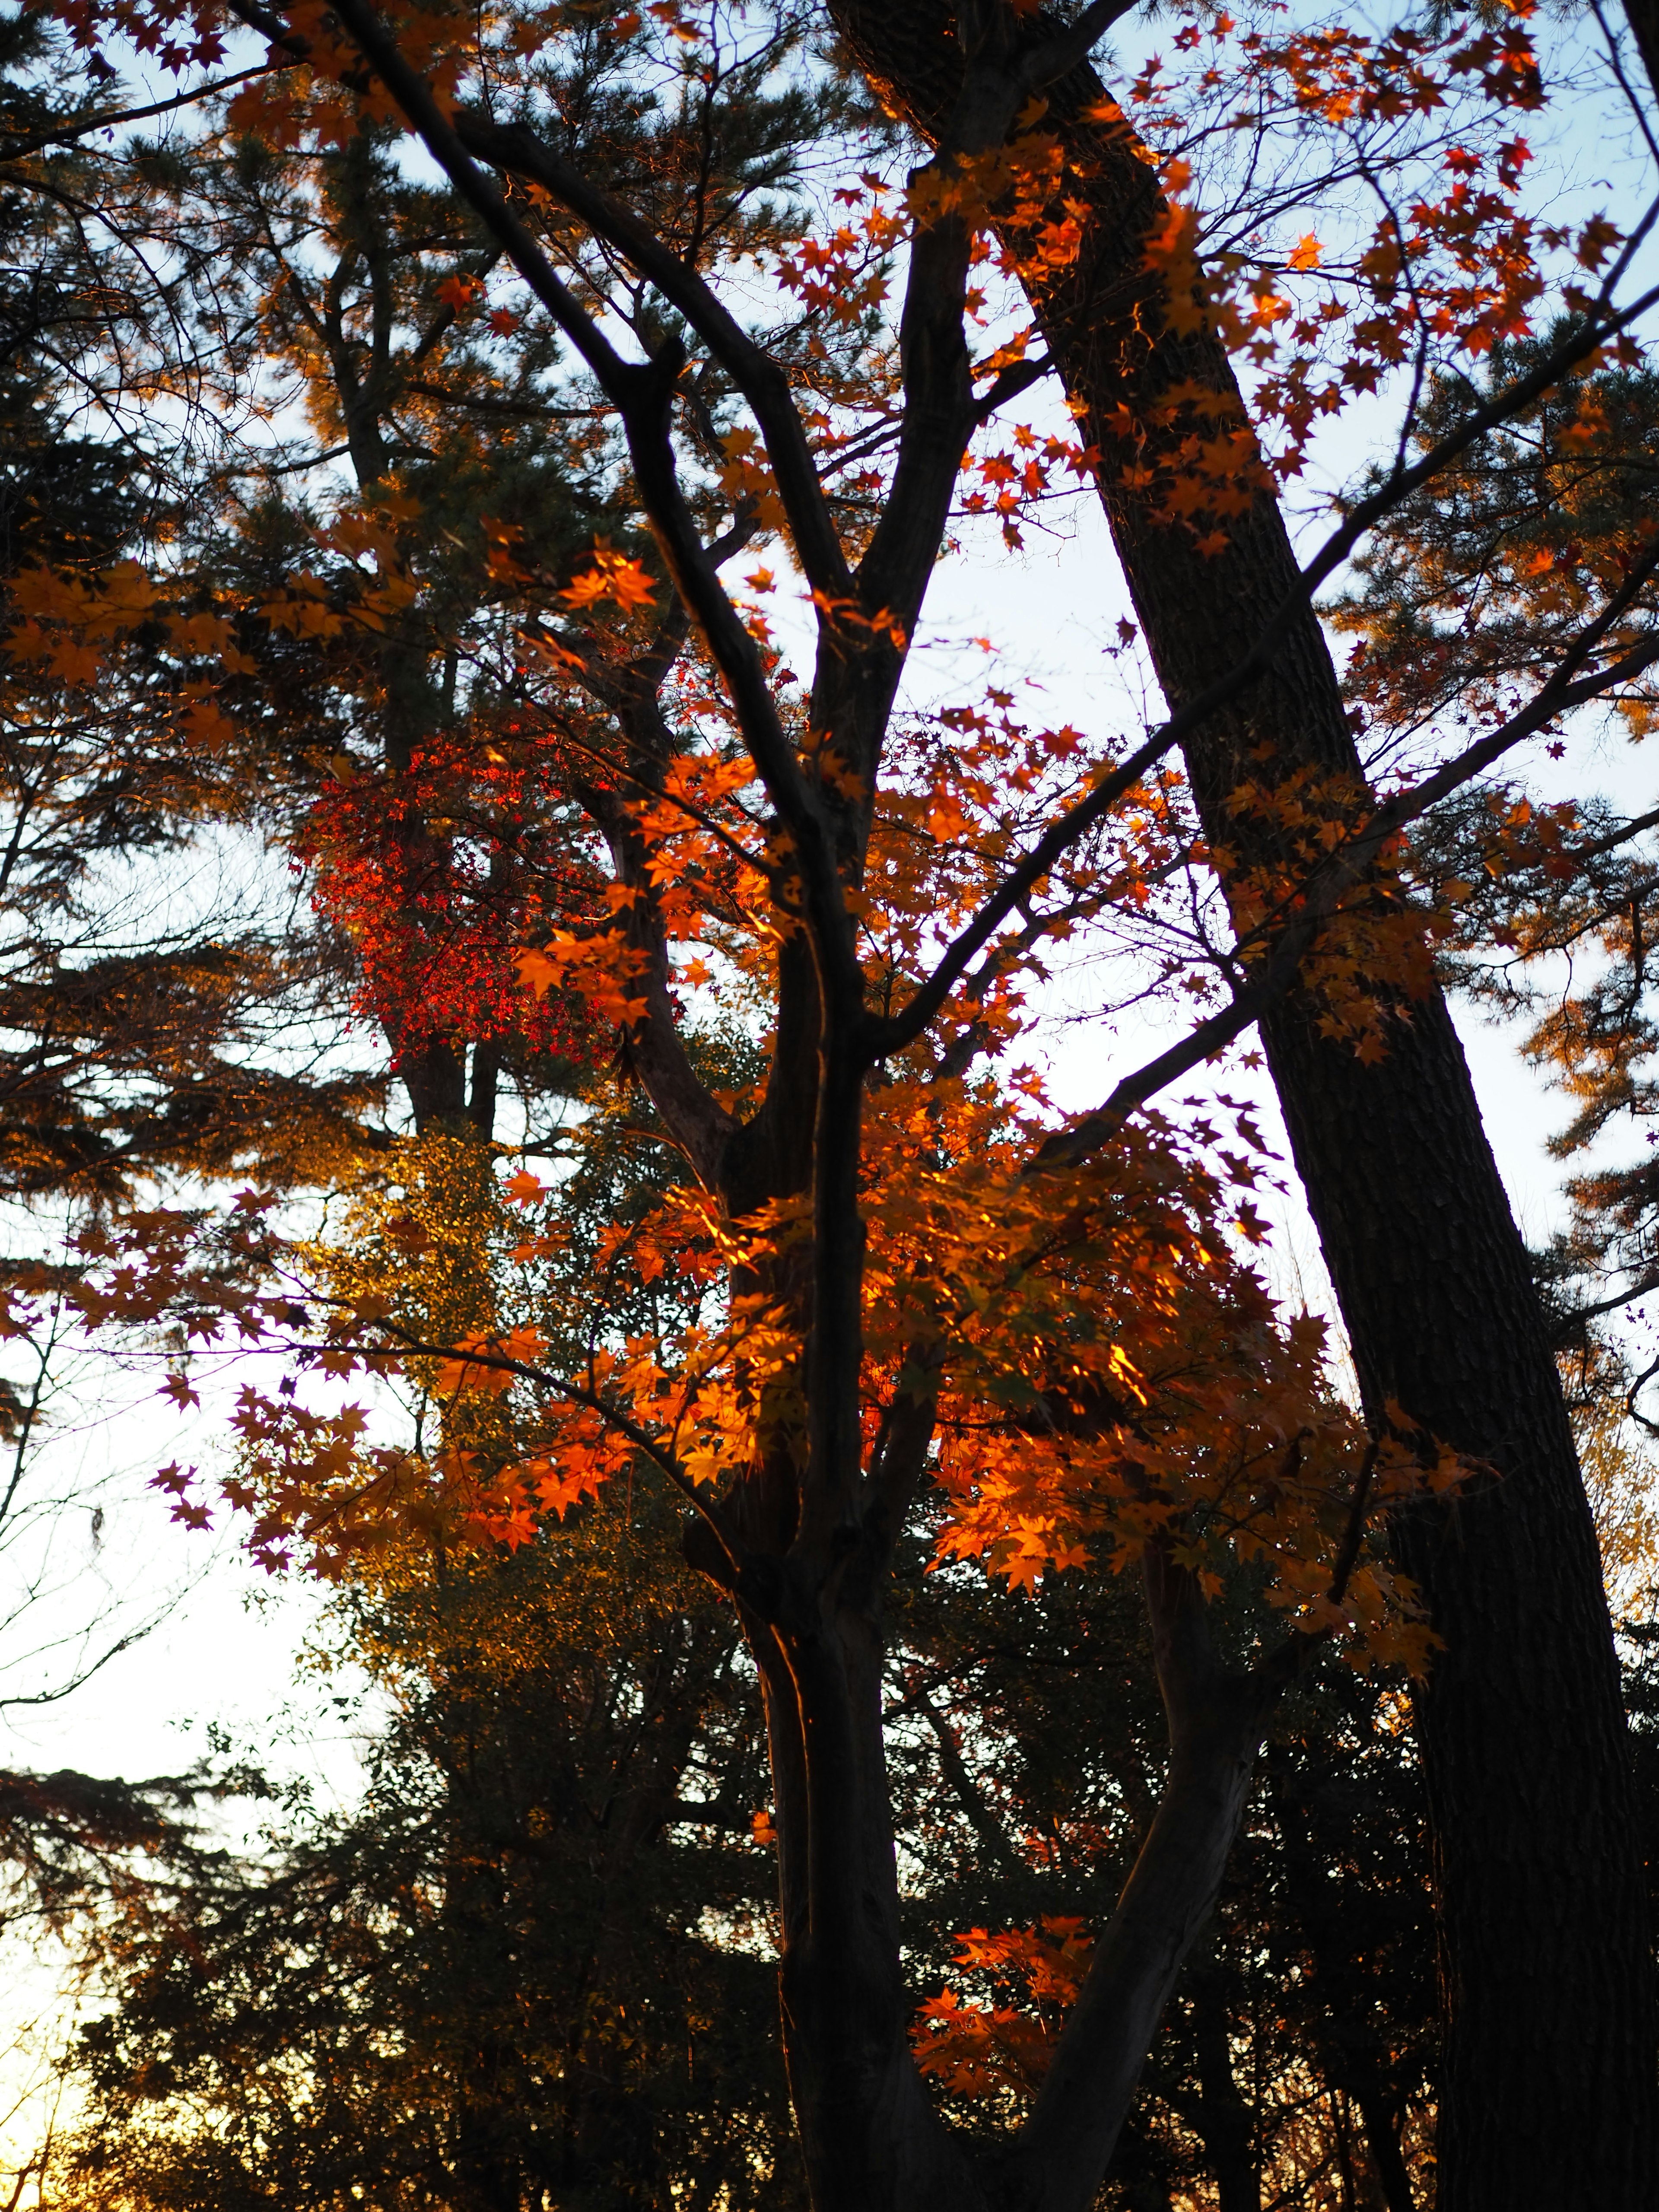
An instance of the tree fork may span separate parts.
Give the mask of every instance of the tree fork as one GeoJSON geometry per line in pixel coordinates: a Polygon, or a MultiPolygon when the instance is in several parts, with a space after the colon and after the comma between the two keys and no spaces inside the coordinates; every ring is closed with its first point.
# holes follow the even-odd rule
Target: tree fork
{"type": "MultiPolygon", "coordinates": [[[[1395,1021],[1389,1054],[1374,1066],[1319,1033],[1316,1002],[1294,994],[1261,1024],[1269,1065],[1370,1406],[1395,1398],[1445,1440],[1491,1463],[1502,1477],[1456,1504],[1401,1518],[1395,1540],[1446,1644],[1417,1704],[1433,1829],[1446,2047],[1438,2147],[1441,2212],[1504,2212],[1656,2201],[1656,2050],[1652,1958],[1619,1680],[1593,1526],[1528,1266],[1447,1008],[1437,991],[1395,1021]]],[[[1241,403],[1225,349],[1210,334],[1158,337],[1158,278],[1143,269],[1142,243],[1166,210],[1157,179],[1121,131],[1090,120],[1105,89],[1085,64],[1051,87],[1045,118],[1066,156],[1062,194],[1089,210],[1079,259],[1060,270],[1024,253],[1027,289],[1059,368],[1101,454],[1097,486],[1163,689],[1175,708],[1235,664],[1297,580],[1297,566],[1279,505],[1266,495],[1231,526],[1226,550],[1208,560],[1124,477],[1132,454],[1109,427],[1121,405],[1144,419],[1166,389],[1188,379],[1241,403]]],[[[1308,770],[1364,784],[1326,640],[1310,609],[1244,706],[1214,717],[1184,748],[1188,771],[1206,830],[1249,866],[1249,825],[1220,811],[1236,786],[1308,770]]],[[[830,0],[841,36],[889,107],[928,137],[948,110],[962,64],[950,12],[936,0],[830,0]]]]}

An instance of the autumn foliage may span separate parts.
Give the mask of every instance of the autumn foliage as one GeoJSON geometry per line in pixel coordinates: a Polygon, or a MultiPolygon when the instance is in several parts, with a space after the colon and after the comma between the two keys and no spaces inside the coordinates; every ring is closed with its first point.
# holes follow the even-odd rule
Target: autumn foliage
{"type": "MultiPolygon", "coordinates": [[[[937,2119],[930,2081],[1008,2120],[1008,2156],[1092,2201],[1176,1972],[1209,1913],[1271,1713],[1322,1655],[1420,1680],[1440,1642],[1386,1526],[1490,1477],[1402,1402],[1349,1403],[1322,1321],[1273,1295],[1259,1199],[1281,1173],[1248,1091],[1251,1026],[1295,989],[1322,1040],[1376,1067],[1421,1012],[1494,881],[1576,879],[1576,818],[1486,803],[1483,779],[1575,709],[1610,696],[1645,723],[1658,541],[1607,453],[1645,409],[1630,241],[1603,213],[1548,221],[1528,198],[1544,82],[1528,8],[1370,32],[1190,9],[1085,125],[1133,161],[1158,212],[1109,274],[1145,347],[1219,343],[1248,375],[1248,398],[1194,373],[1089,409],[1046,391],[1054,331],[1030,302],[1102,252],[1055,90],[1119,11],[1063,24],[998,9],[928,157],[911,165],[793,16],[558,7],[497,13],[81,0],[46,10],[76,51],[123,38],[183,84],[234,64],[158,191],[196,242],[234,205],[252,278],[210,374],[258,417],[280,386],[308,426],[299,459],[228,470],[149,561],[15,569],[3,651],[15,707],[131,684],[198,814],[228,762],[260,788],[257,820],[329,939],[347,1020],[406,1089],[412,1126],[365,1128],[353,1158],[289,1181],[325,1199],[320,1225],[258,1169],[231,1200],[166,1191],[82,1220],[67,1266],[13,1273],[9,1330],[50,1296],[128,1345],[166,1351],[164,1393],[182,1409],[233,1376],[227,1451],[155,1478],[183,1523],[232,1519],[263,1565],[380,1587],[431,1557],[477,1573],[620,1516],[640,1486],[742,1632],[769,1729],[788,2058],[816,2203],[868,2209],[994,2202],[981,2149],[937,2119]],[[1162,1802],[1115,1914],[961,1932],[958,1988],[906,1998],[883,1745],[881,1617],[898,1547],[919,1540],[935,1576],[982,1575],[1000,1604],[1125,1576],[1142,1585],[1170,1734],[1162,1802]],[[1163,539],[1217,565],[1339,416],[1404,389],[1407,425],[1230,675],[1162,718],[1133,712],[1127,681],[1086,728],[1050,716],[981,638],[923,682],[929,580],[956,539],[988,530],[1011,556],[1103,476],[1163,539]],[[1376,793],[1355,772],[1288,766],[1263,737],[1201,807],[1176,753],[1194,727],[1248,703],[1293,619],[1357,551],[1355,719],[1401,736],[1376,793]],[[1104,1017],[1152,1005],[1168,1035],[1080,1114],[1054,1081],[1044,994],[1088,962],[1104,1017]],[[1532,490],[1491,563],[1491,433],[1532,490]],[[1257,187],[1290,143],[1304,173],[1257,187]],[[1480,790],[1450,860],[1437,841],[1480,790]]],[[[1139,632],[1124,619],[1105,665],[1127,678],[1139,632]]],[[[187,311],[210,333],[218,297],[204,278],[187,311]]]]}

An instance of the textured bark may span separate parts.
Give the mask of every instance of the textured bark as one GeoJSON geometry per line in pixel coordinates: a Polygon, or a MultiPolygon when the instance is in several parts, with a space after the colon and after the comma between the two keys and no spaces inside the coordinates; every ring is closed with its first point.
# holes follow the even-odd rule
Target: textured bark
{"type": "Polygon", "coordinates": [[[1659,97],[1659,0],[1625,0],[1625,15],[1637,46],[1638,55],[1650,89],[1659,97]]]}
{"type": "MultiPolygon", "coordinates": [[[[1656,2200],[1652,1960],[1619,1683],[1592,1524],[1527,1264],[1445,1004],[1437,994],[1395,1024],[1389,1056],[1373,1067],[1319,1035],[1316,1006],[1293,995],[1263,1025],[1267,1057],[1369,1403],[1397,1398],[1418,1420],[1502,1474],[1479,1493],[1401,1522],[1397,1542],[1446,1645],[1418,1703],[1435,1839],[1446,2040],[1439,2149],[1443,2212],[1555,2212],[1656,2200]]],[[[1296,580],[1296,562],[1279,509],[1265,497],[1235,524],[1220,558],[1200,559],[1188,535],[1156,519],[1123,471],[1139,455],[1111,427],[1121,404],[1139,416],[1173,382],[1236,391],[1225,351],[1209,337],[1146,339],[1160,318],[1141,245],[1162,207],[1155,179],[1127,143],[1084,118],[1103,89],[1085,67],[1052,88],[1048,120],[1066,149],[1066,197],[1089,210],[1080,259],[1058,273],[1036,264],[1028,286],[1058,364],[1101,452],[1099,489],[1164,693],[1177,706],[1233,666],[1296,580]]],[[[1295,623],[1268,677],[1187,748],[1188,771],[1206,827],[1247,863],[1249,830],[1220,810],[1239,782],[1310,769],[1358,779],[1359,765],[1327,644],[1311,612],[1295,623]]],[[[933,0],[831,0],[842,35],[890,106],[927,134],[946,111],[958,64],[948,13],[933,0]]]]}

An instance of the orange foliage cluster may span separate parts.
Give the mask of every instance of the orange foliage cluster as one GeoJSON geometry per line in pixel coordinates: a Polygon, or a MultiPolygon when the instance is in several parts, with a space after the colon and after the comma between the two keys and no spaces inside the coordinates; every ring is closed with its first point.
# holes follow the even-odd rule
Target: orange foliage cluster
{"type": "Polygon", "coordinates": [[[9,578],[6,591],[14,618],[3,638],[3,650],[22,686],[46,688],[60,702],[65,693],[91,698],[108,678],[112,662],[143,641],[143,671],[153,706],[162,709],[181,755],[198,761],[210,759],[230,739],[233,726],[219,704],[219,673],[241,673],[252,665],[235,645],[233,619],[187,587],[169,592],[140,562],[129,557],[92,576],[31,564],[9,578]]]}
{"type": "MultiPolygon", "coordinates": [[[[864,1418],[867,1445],[919,1385],[938,1392],[939,1559],[975,1559],[1016,1589],[1094,1561],[1121,1571],[1156,1539],[1215,1590],[1230,1559],[1251,1566],[1267,1600],[1307,1633],[1348,1632],[1358,1656],[1421,1665],[1428,1643],[1408,1590],[1369,1555],[1329,1594],[1361,1474],[1382,1500],[1459,1479],[1460,1467],[1408,1432],[1373,1443],[1329,1389],[1321,1324],[1281,1317],[1237,1248],[1262,1232],[1249,1195],[1267,1164],[1247,1115],[1229,1150],[1210,1126],[1141,1121],[1080,1170],[1030,1172],[1053,1111],[1031,1070],[969,1080],[943,1072],[930,1044],[895,1060],[868,1092],[862,1160],[864,1418]]],[[[252,1193],[228,1227],[157,1212],[88,1233],[69,1297],[94,1322],[182,1321],[191,1341],[288,1347],[319,1376],[429,1372],[442,1433],[422,1449],[377,1443],[364,1406],[321,1412],[247,1384],[234,1413],[241,1462],[220,1493],[250,1520],[253,1553],[273,1566],[302,1555],[323,1572],[411,1534],[507,1546],[645,1465],[693,1495],[714,1492],[768,1455],[805,1449],[800,1325],[769,1290],[810,1239],[810,1201],[774,1202],[735,1221],[706,1190],[686,1183],[603,1238],[584,1290],[597,1322],[578,1369],[526,1318],[427,1343],[380,1297],[331,1291],[308,1251],[276,1236],[252,1193]],[[671,1322],[632,1337],[602,1324],[611,1281],[659,1285],[671,1322]],[[470,1437],[468,1407],[489,1408],[491,1441],[470,1437]]],[[[358,939],[366,1006],[407,1040],[421,1027],[568,1043],[592,1018],[629,1026],[641,1018],[640,916],[648,909],[676,958],[709,944],[763,994],[799,906],[792,845],[757,806],[755,772],[717,690],[692,673],[676,707],[698,732],[642,792],[604,764],[597,727],[559,711],[568,673],[556,659],[546,703],[481,745],[427,748],[404,779],[353,774],[328,788],[307,833],[321,901],[358,939]],[[610,883],[576,862],[556,819],[544,847],[526,849],[540,793],[604,773],[635,847],[637,881],[610,883]],[[442,842],[409,830],[441,817],[442,842]]],[[[861,884],[848,889],[875,1000],[902,998],[1041,823],[1109,765],[1073,727],[1030,727],[998,690],[896,737],[878,793],[861,884]]],[[[1137,784],[1087,848],[1060,863],[950,1019],[984,1052],[1019,1037],[1022,975],[1090,915],[1142,908],[1183,848],[1169,778],[1137,784]]],[[[525,1176],[508,1194],[532,1214],[513,1257],[534,1266],[559,1255],[559,1195],[525,1176]]],[[[806,744],[802,762],[833,790],[850,781],[831,745],[806,744]]],[[[174,1468],[161,1479],[187,1522],[208,1508],[174,1468]]],[[[638,606],[627,566],[592,570],[638,606]]]]}
{"type": "MultiPolygon", "coordinates": [[[[1238,1152],[1155,1121],[1065,1179],[1021,1173],[1033,1132],[990,1082],[976,1087],[920,1079],[886,1085],[872,1103],[866,1165],[865,1409],[869,1439],[924,1375],[939,1391],[940,1557],[975,1558],[1018,1588],[1097,1557],[1121,1569],[1158,1536],[1212,1589],[1229,1555],[1254,1566],[1267,1599],[1308,1633],[1352,1632],[1358,1656],[1420,1666],[1428,1645],[1408,1592],[1376,1557],[1358,1565],[1337,1600],[1326,1593],[1364,1462],[1383,1501],[1460,1480],[1461,1463],[1402,1429],[1373,1445],[1326,1382],[1322,1325],[1304,1317],[1283,1327],[1258,1279],[1234,1257],[1229,1228],[1261,1170],[1246,1116],[1238,1152]]],[[[453,1407],[483,1399],[511,1413],[511,1449],[483,1454],[451,1443],[425,1455],[371,1443],[362,1407],[324,1414],[245,1385],[234,1416],[244,1464],[221,1488],[228,1504],[252,1514],[253,1550],[271,1565],[287,1562],[294,1542],[322,1570],[421,1528],[512,1545],[599,1486],[649,1463],[690,1490],[716,1486],[803,1431],[800,1335],[771,1297],[736,1288],[715,1315],[593,1348],[578,1372],[548,1365],[544,1337],[530,1324],[479,1333],[447,1348],[414,1342],[381,1297],[330,1294],[307,1275],[306,1255],[260,1225],[270,1202],[246,1193],[235,1223],[211,1231],[180,1214],[151,1213],[82,1238],[83,1269],[66,1292],[88,1319],[144,1324],[170,1316],[198,1341],[303,1345],[316,1372],[388,1374],[435,1358],[439,1395],[453,1407]]],[[[671,1311],[696,1312],[687,1291],[758,1279],[808,1232],[798,1205],[735,1224],[698,1188],[672,1189],[644,1224],[612,1230],[592,1275],[600,1304],[611,1270],[661,1284],[671,1311]]],[[[545,1194],[550,1230],[520,1242],[525,1257],[557,1249],[556,1194],[545,1194]]],[[[187,1521],[203,1515],[175,1468],[162,1478],[187,1521]]]]}
{"type": "MultiPolygon", "coordinates": [[[[1174,43],[1191,61],[1169,75],[1155,56],[1128,90],[1128,112],[1172,198],[1168,219],[1148,242],[1148,265],[1163,276],[1169,325],[1179,332],[1210,326],[1259,371],[1249,398],[1257,422],[1280,438],[1272,467],[1280,479],[1300,472],[1315,429],[1427,343],[1437,356],[1482,357],[1503,340],[1524,334],[1551,289],[1546,257],[1565,249],[1581,270],[1601,269],[1622,234],[1602,216],[1570,232],[1522,213],[1517,193],[1532,152],[1522,137],[1497,137],[1504,115],[1540,106],[1543,89],[1522,0],[1493,26],[1455,20],[1438,37],[1401,26],[1377,36],[1335,27],[1273,38],[1238,28],[1225,14],[1188,23],[1174,43]],[[1178,148],[1192,132],[1194,112],[1207,99],[1226,106],[1224,128],[1251,133],[1314,124],[1338,135],[1366,134],[1456,109],[1459,137],[1440,153],[1444,191],[1418,191],[1403,208],[1385,207],[1368,238],[1338,254],[1309,231],[1293,245],[1206,252],[1200,208],[1181,199],[1194,171],[1178,148]],[[1469,112],[1464,86],[1474,80],[1490,127],[1469,112]]],[[[1189,439],[1182,459],[1194,477],[1224,472],[1189,439]]],[[[1571,276],[1554,294],[1571,309],[1586,306],[1589,295],[1571,276]]],[[[1106,102],[1098,118],[1107,129],[1130,128],[1116,102],[1106,102]]],[[[1142,426],[1124,421],[1122,435],[1138,435],[1142,426]]]]}
{"type": "Polygon", "coordinates": [[[962,1936],[955,1963],[1009,2001],[983,2002],[964,1998],[949,1988],[921,2004],[913,2037],[919,2066],[957,2096],[983,2097],[1010,2094],[1023,2100],[1036,2092],[1047,2069],[1058,2029],[1074,2002],[1094,1949],[1077,1917],[1049,1915],[1035,1927],[993,1933],[979,1927],[962,1936]]]}

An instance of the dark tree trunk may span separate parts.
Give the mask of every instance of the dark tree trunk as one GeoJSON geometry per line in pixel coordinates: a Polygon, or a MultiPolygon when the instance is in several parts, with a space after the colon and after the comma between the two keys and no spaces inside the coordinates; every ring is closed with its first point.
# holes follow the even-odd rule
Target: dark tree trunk
{"type": "MultiPolygon", "coordinates": [[[[1440,2151],[1442,2212],[1556,2212],[1656,2201],[1656,2055],[1651,1955],[1620,1686],[1593,1528],[1528,1267],[1448,1012],[1437,993],[1393,1023],[1389,1054],[1374,1066],[1320,1035],[1318,1004],[1293,996],[1263,1025],[1269,1064],[1370,1407],[1397,1398],[1414,1419],[1501,1473],[1477,1494],[1401,1522],[1397,1545],[1446,1645],[1418,1703],[1434,1832],[1446,2040],[1440,2151]]],[[[1051,88],[1048,118],[1067,151],[1066,204],[1089,209],[1080,260],[1057,272],[1033,261],[1027,287],[1102,459],[1098,487],[1165,696],[1177,705],[1232,668],[1296,580],[1296,562],[1277,504],[1259,497],[1218,558],[1200,557],[1191,535],[1156,518],[1125,471],[1146,449],[1116,433],[1118,408],[1146,422],[1159,393],[1178,381],[1237,392],[1225,351],[1210,337],[1146,339],[1162,316],[1141,246],[1163,207],[1156,180],[1127,143],[1085,119],[1103,89],[1086,68],[1051,88]]],[[[1249,824],[1222,811],[1237,785],[1309,770],[1359,781],[1359,765],[1325,638],[1311,611],[1295,623],[1268,678],[1188,745],[1187,769],[1208,832],[1247,866],[1249,824]]],[[[957,67],[949,14],[933,0],[831,0],[837,27],[889,105],[927,134],[947,111],[957,67]]]]}
{"type": "Polygon", "coordinates": [[[1636,44],[1639,59],[1650,88],[1659,100],[1659,0],[1625,0],[1625,15],[1636,44]]]}
{"type": "Polygon", "coordinates": [[[1366,2132],[1367,2149],[1387,2212],[1416,2212],[1415,2198],[1400,2142],[1398,2118],[1380,2094],[1361,2094],[1354,2097],[1366,2132]]]}
{"type": "Polygon", "coordinates": [[[467,1106],[465,1060],[450,1039],[440,1038],[414,1045],[399,1053],[393,1065],[405,1087],[417,1132],[447,1123],[459,1125],[466,1116],[467,1106]]]}
{"type": "Polygon", "coordinates": [[[1195,1978],[1194,1992],[1195,2035],[1201,2096],[1197,2109],[1190,2115],[1204,2142],[1206,2160],[1217,2187],[1217,2212],[1261,2212],[1261,2189],[1254,2152],[1252,2114],[1239,2092],[1232,2068],[1224,1978],[1214,1960],[1205,1962],[1195,1978]]]}
{"type": "Polygon", "coordinates": [[[988,2212],[973,2166],[934,2114],[911,2051],[896,1915],[897,1893],[881,1725],[879,1625],[872,1607],[830,1595],[817,1623],[798,1629],[752,1620],[749,1623],[764,1684],[780,1855],[781,1937],[780,1988],[782,2040],[814,2212],[988,2212]]]}
{"type": "Polygon", "coordinates": [[[1395,1528],[1401,1561],[1428,1595],[1442,1650],[1419,1702],[1437,1893],[1446,2040],[1440,2095],[1441,2204],[1449,2209],[1651,2203],[1650,1966],[1616,1663],[1573,1443],[1518,1236],[1508,1219],[1443,1001],[1419,1007],[1406,1036],[1379,1068],[1364,1072],[1281,1022],[1267,1037],[1270,1059],[1371,1402],[1393,1396],[1444,1438],[1490,1458],[1502,1475],[1451,1507],[1417,1509],[1395,1528]],[[1416,1201],[1392,1220],[1376,1201],[1416,1184],[1416,1201]]]}

